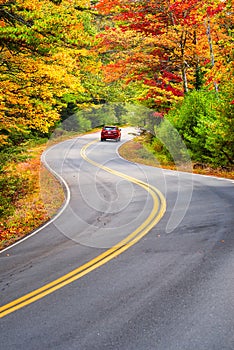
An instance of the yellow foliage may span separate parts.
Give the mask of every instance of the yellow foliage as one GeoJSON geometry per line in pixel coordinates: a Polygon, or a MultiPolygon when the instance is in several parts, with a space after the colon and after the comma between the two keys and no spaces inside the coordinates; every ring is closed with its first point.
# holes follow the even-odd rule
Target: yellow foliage
{"type": "Polygon", "coordinates": [[[21,23],[16,22],[15,27],[9,23],[4,23],[6,35],[10,35],[18,47],[16,51],[8,49],[7,45],[2,45],[0,61],[5,63],[0,66],[0,129],[4,130],[17,129],[17,125],[21,125],[47,133],[60,118],[59,111],[62,105],[61,98],[66,94],[83,94],[86,90],[83,86],[82,79],[84,79],[85,72],[89,73],[98,74],[101,68],[101,64],[97,62],[97,55],[94,51],[90,53],[86,46],[92,45],[93,38],[84,29],[82,17],[84,13],[76,8],[90,8],[90,1],[82,0],[64,0],[59,6],[48,0],[19,0],[16,7],[13,3],[13,11],[19,11],[25,20],[32,21],[33,25],[26,27],[21,23]],[[39,46],[31,51],[30,45],[34,45],[35,39],[39,46]],[[36,53],[38,48],[45,50],[45,54],[36,53]]]}

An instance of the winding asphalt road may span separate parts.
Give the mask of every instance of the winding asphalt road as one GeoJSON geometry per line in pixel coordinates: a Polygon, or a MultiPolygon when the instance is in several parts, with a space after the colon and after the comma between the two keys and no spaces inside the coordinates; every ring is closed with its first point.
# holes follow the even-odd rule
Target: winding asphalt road
{"type": "MultiPolygon", "coordinates": [[[[8,350],[38,350],[42,349],[81,350],[127,349],[139,350],[234,350],[234,344],[234,192],[233,181],[159,169],[131,163],[119,157],[117,149],[120,144],[112,141],[98,142],[99,134],[92,134],[64,142],[48,149],[44,156],[44,161],[60,178],[67,192],[67,200],[63,208],[52,221],[25,240],[0,253],[0,283],[1,299],[0,348],[8,350]]],[[[46,182],[41,178],[41,195],[46,199],[46,182]]],[[[125,141],[131,137],[127,128],[121,138],[125,141]]]]}

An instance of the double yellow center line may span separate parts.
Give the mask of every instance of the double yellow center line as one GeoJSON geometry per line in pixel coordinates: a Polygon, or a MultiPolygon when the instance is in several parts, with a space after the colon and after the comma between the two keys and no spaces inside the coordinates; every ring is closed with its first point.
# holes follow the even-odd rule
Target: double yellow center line
{"type": "Polygon", "coordinates": [[[86,154],[86,149],[98,141],[93,141],[84,146],[81,150],[81,157],[85,160],[96,167],[125,179],[141,187],[145,190],[149,192],[153,199],[153,207],[148,217],[138,228],[124,239],[112,247],[88,262],[59,278],[11,302],[0,307],[0,318],[1,318],[36,301],[57,290],[82,277],[106,263],[119,255],[136,243],[143,237],[157,224],[164,214],[166,210],[166,201],[163,195],[157,188],[130,176],[124,174],[102,165],[88,158],[86,154]]]}

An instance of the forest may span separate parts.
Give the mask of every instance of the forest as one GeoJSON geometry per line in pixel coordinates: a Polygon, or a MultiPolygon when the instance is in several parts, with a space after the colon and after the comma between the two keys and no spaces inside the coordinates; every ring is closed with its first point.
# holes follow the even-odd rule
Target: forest
{"type": "Polygon", "coordinates": [[[233,0],[209,0],[205,2],[201,0],[114,1],[58,0],[0,0],[0,43],[1,47],[0,90],[0,131],[1,151],[5,152],[33,137],[47,137],[67,119],[71,118],[65,125],[70,129],[87,130],[110,121],[129,122],[151,128],[155,134],[167,131],[163,121],[168,120],[178,131],[191,153],[191,157],[211,164],[229,166],[233,165],[233,104],[233,0]],[[145,107],[147,116],[132,118],[132,105],[145,107]]]}
{"type": "Polygon", "coordinates": [[[172,143],[175,133],[179,134],[188,151],[192,161],[233,170],[234,154],[234,124],[233,112],[234,108],[233,59],[233,0],[112,0],[89,1],[85,0],[0,0],[0,159],[1,215],[9,215],[9,201],[15,201],[24,195],[26,180],[9,173],[9,162],[17,163],[24,160],[23,150],[33,142],[39,144],[49,139],[54,132],[84,132],[108,123],[129,124],[149,130],[152,136],[148,141],[152,153],[159,151],[170,161],[171,155],[163,140],[170,139],[172,143]]]}

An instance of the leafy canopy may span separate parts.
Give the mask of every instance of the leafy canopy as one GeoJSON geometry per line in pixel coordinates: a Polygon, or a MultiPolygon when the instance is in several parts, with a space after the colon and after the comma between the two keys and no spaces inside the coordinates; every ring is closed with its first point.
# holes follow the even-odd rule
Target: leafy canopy
{"type": "Polygon", "coordinates": [[[77,0],[50,1],[28,0],[6,1],[0,0],[0,84],[0,140],[3,145],[15,131],[21,130],[22,134],[30,130],[35,130],[42,133],[48,133],[60,119],[60,110],[64,105],[63,96],[69,93],[79,97],[83,103],[88,97],[89,93],[83,83],[84,77],[91,73],[94,77],[99,74],[100,68],[99,60],[95,52],[90,50],[94,44],[95,40],[94,36],[95,32],[90,13],[83,10],[91,6],[89,1],[77,0]],[[87,96],[82,99],[82,95],[87,96]]]}

